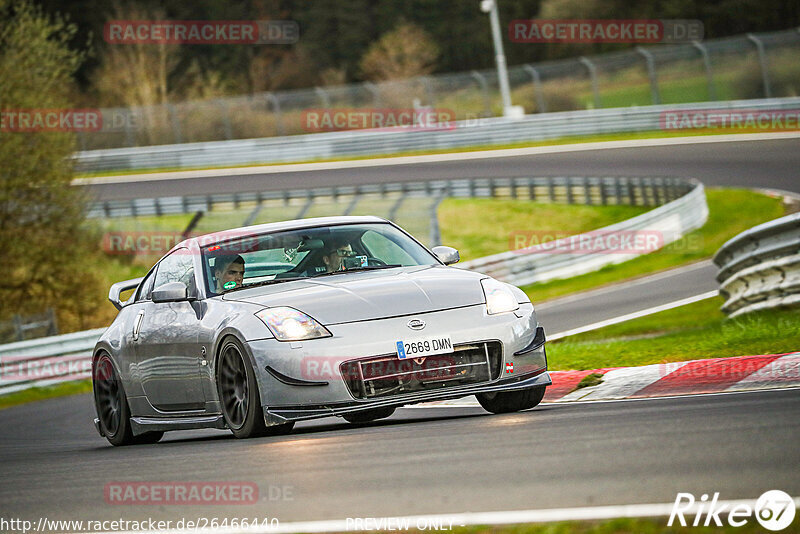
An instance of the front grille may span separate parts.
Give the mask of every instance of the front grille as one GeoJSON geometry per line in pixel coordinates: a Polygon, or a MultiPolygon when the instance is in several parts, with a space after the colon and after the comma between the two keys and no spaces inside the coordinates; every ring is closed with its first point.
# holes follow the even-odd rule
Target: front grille
{"type": "Polygon", "coordinates": [[[500,376],[502,360],[502,344],[497,341],[487,341],[453,346],[455,352],[425,357],[421,362],[412,358],[400,359],[395,355],[386,355],[345,362],[341,366],[341,373],[352,395],[356,398],[363,399],[393,396],[414,392],[429,391],[469,384],[485,382],[496,379],[500,376]]]}

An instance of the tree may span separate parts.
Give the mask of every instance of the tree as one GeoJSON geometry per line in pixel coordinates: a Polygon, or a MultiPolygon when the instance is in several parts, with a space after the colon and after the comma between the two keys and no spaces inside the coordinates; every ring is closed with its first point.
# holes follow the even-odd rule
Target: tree
{"type": "Polygon", "coordinates": [[[434,70],[436,60],[438,56],[438,46],[426,32],[414,24],[402,23],[397,28],[385,34],[369,47],[361,62],[361,68],[366,78],[373,81],[381,81],[407,79],[428,74],[434,70]]]}
{"type": "MultiPolygon", "coordinates": [[[[83,326],[83,318],[95,312],[102,303],[97,297],[101,285],[93,264],[93,245],[83,226],[84,202],[78,189],[70,185],[73,174],[71,157],[75,147],[74,134],[67,132],[36,131],[30,132],[13,131],[8,122],[0,133],[0,264],[3,270],[0,280],[0,314],[6,317],[14,313],[31,314],[52,306],[58,308],[60,325],[69,329],[83,326]]],[[[10,111],[68,109],[73,74],[81,63],[82,54],[69,49],[67,43],[74,34],[75,28],[58,17],[50,18],[27,0],[12,3],[0,0],[0,106],[8,118],[10,111]]]]}
{"type": "MultiPolygon", "coordinates": [[[[100,95],[102,104],[121,105],[130,107],[141,106],[151,106],[167,103],[170,92],[169,78],[179,61],[179,45],[155,44],[110,44],[105,47],[102,54],[99,67],[95,74],[95,85],[100,95]]],[[[166,16],[163,11],[142,11],[133,4],[123,8],[116,3],[111,17],[116,20],[164,20],[166,16]]]]}

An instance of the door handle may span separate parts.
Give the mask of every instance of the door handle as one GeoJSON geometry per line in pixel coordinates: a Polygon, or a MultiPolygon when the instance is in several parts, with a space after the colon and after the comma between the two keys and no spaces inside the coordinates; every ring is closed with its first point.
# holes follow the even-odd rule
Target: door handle
{"type": "Polygon", "coordinates": [[[142,322],[143,321],[144,311],[140,311],[137,316],[135,320],[133,331],[133,339],[134,341],[138,340],[139,335],[142,322]]]}

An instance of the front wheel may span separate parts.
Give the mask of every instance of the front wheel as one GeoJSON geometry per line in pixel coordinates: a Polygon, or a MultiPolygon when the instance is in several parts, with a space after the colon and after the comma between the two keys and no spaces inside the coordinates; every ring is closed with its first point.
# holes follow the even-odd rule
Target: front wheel
{"type": "Polygon", "coordinates": [[[217,369],[217,380],[218,392],[224,419],[234,436],[238,438],[245,438],[279,434],[291,431],[294,423],[290,423],[268,427],[265,422],[257,384],[253,367],[244,355],[244,351],[239,342],[231,338],[223,344],[217,369]]]}
{"type": "Polygon", "coordinates": [[[95,364],[93,386],[95,405],[102,433],[113,446],[154,443],[162,438],[164,432],[147,432],[134,437],[130,421],[130,411],[122,384],[109,355],[104,353],[98,359],[95,364]]]}
{"type": "Polygon", "coordinates": [[[538,405],[544,397],[545,391],[545,386],[538,386],[517,391],[499,392],[483,393],[475,395],[479,402],[484,409],[495,414],[515,412],[532,408],[538,405]]]}

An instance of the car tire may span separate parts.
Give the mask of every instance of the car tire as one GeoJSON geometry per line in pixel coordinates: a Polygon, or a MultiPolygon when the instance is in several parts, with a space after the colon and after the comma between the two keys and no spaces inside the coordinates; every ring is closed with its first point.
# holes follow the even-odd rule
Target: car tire
{"type": "Polygon", "coordinates": [[[265,420],[254,370],[240,342],[234,338],[228,338],[223,342],[217,366],[217,388],[223,416],[226,424],[236,438],[244,439],[246,438],[289,433],[294,426],[293,422],[279,425],[267,426],[265,420]]]}
{"type": "Polygon", "coordinates": [[[515,412],[532,408],[538,405],[544,397],[545,391],[545,386],[538,386],[517,391],[484,393],[478,394],[476,396],[481,406],[486,410],[495,414],[515,412]]]}
{"type": "Polygon", "coordinates": [[[380,419],[390,417],[395,411],[395,407],[390,408],[379,408],[346,414],[345,413],[342,417],[347,421],[354,424],[366,423],[380,419]]]}
{"type": "Polygon", "coordinates": [[[137,436],[133,435],[130,419],[130,410],[124,388],[110,357],[107,353],[102,353],[95,362],[93,373],[93,390],[96,410],[102,433],[113,446],[121,446],[144,443],[153,443],[162,438],[164,432],[150,432],[137,436]]]}

